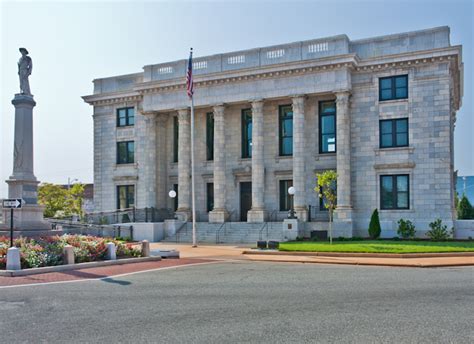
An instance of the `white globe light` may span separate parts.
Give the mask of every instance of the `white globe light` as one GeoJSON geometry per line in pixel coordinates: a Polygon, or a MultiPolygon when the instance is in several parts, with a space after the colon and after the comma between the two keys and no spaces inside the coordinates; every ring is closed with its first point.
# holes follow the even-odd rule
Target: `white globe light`
{"type": "Polygon", "coordinates": [[[295,188],[292,186],[288,188],[288,192],[290,195],[294,195],[295,193],[295,188]]]}
{"type": "Polygon", "coordinates": [[[174,198],[176,197],[176,191],[172,190],[170,191],[169,192],[169,197],[174,198]]]}

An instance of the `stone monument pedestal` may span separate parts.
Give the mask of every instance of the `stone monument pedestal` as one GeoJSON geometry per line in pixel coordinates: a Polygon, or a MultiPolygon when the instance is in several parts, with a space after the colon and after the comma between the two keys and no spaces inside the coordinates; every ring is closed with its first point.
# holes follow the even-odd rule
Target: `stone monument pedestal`
{"type": "MultiPolygon", "coordinates": [[[[22,94],[16,94],[12,102],[15,107],[14,155],[13,162],[13,173],[7,181],[9,189],[8,197],[12,199],[18,198],[24,200],[26,204],[20,209],[14,209],[13,223],[15,231],[43,231],[51,229],[51,225],[43,219],[43,206],[38,205],[37,200],[37,189],[39,182],[34,175],[33,166],[33,108],[36,104],[32,95],[22,94]]],[[[4,209],[3,214],[4,224],[2,229],[7,231],[10,227],[10,209],[4,209]]]]}

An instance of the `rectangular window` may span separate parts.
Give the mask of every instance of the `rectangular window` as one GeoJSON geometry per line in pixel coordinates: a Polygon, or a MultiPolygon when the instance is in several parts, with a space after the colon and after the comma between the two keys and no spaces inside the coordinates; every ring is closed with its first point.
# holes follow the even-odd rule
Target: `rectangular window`
{"type": "Polygon", "coordinates": [[[395,76],[389,77],[379,78],[379,101],[399,99],[404,99],[408,98],[408,75],[403,75],[401,76],[395,76]]]}
{"type": "Polygon", "coordinates": [[[173,189],[176,193],[176,195],[174,199],[174,203],[173,205],[174,209],[172,210],[176,211],[178,208],[178,184],[173,184],[173,189]]]}
{"type": "Polygon", "coordinates": [[[242,140],[242,158],[251,158],[252,154],[252,114],[251,109],[244,109],[241,116],[242,120],[242,124],[241,126],[242,130],[241,134],[242,140]]]}
{"type": "Polygon", "coordinates": [[[380,148],[399,147],[403,147],[408,146],[408,118],[403,119],[385,120],[380,120],[380,148]]]}
{"type": "Polygon", "coordinates": [[[134,185],[121,185],[117,186],[117,209],[126,209],[131,208],[135,206],[135,189],[134,185]]]}
{"type": "Polygon", "coordinates": [[[209,212],[213,210],[214,208],[214,184],[212,183],[207,183],[207,211],[209,212]]]}
{"type": "Polygon", "coordinates": [[[127,108],[123,108],[117,109],[117,127],[132,126],[134,125],[134,120],[135,116],[134,113],[134,109],[133,107],[129,107],[127,108]]]}
{"type": "Polygon", "coordinates": [[[409,209],[409,175],[381,175],[380,178],[380,189],[381,209],[409,209]]]}
{"type": "Polygon", "coordinates": [[[291,105],[284,105],[279,107],[279,150],[280,156],[291,156],[293,153],[293,111],[291,105]]]}
{"type": "Polygon", "coordinates": [[[214,114],[211,112],[206,114],[206,142],[207,160],[213,160],[214,156],[214,114]]]}
{"type": "Polygon", "coordinates": [[[289,195],[288,190],[292,185],[293,187],[293,181],[291,180],[280,180],[280,211],[287,211],[291,209],[292,203],[292,197],[289,195]]]}
{"type": "Polygon", "coordinates": [[[178,162],[178,150],[179,130],[179,126],[178,117],[174,116],[176,117],[173,117],[173,162],[178,162]]]}
{"type": "Polygon", "coordinates": [[[126,141],[122,142],[117,142],[117,164],[125,164],[134,163],[134,141],[126,141]]]}
{"type": "Polygon", "coordinates": [[[325,101],[319,103],[319,153],[332,153],[336,152],[336,105],[335,101],[325,101]]]}

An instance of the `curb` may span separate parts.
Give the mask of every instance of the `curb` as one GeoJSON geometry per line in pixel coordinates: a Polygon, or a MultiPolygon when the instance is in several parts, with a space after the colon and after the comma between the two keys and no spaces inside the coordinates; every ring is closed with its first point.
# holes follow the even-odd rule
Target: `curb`
{"type": "Polygon", "coordinates": [[[126,264],[135,263],[139,263],[153,261],[161,261],[161,256],[156,256],[154,257],[149,257],[127,258],[115,260],[103,261],[90,262],[74,264],[67,265],[63,265],[44,267],[19,270],[0,270],[0,276],[8,277],[23,276],[54,272],[58,272],[83,269],[100,267],[126,264]]]}
{"type": "Polygon", "coordinates": [[[244,250],[241,254],[260,255],[266,255],[289,256],[301,256],[305,257],[309,256],[332,257],[355,257],[378,258],[432,258],[455,257],[474,257],[474,252],[459,252],[437,253],[407,253],[401,254],[379,253],[372,253],[328,252],[308,252],[300,251],[302,252],[292,251],[270,251],[244,250]]]}

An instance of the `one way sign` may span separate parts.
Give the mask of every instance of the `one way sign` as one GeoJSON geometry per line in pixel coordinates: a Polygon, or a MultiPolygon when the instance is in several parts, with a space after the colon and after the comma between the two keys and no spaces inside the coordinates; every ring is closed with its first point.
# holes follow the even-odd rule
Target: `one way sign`
{"type": "Polygon", "coordinates": [[[25,203],[23,199],[4,199],[3,202],[3,208],[11,209],[15,209],[22,208],[22,207],[25,203]]]}

